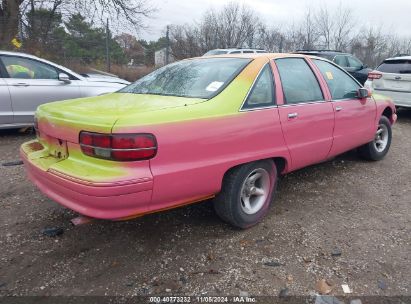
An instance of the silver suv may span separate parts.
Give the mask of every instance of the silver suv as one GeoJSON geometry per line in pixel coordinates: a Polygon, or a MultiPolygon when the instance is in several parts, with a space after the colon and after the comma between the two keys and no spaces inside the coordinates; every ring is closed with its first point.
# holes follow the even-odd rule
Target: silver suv
{"type": "Polygon", "coordinates": [[[385,60],[373,71],[369,73],[367,82],[365,83],[365,87],[377,94],[385,95],[393,99],[394,102],[397,107],[404,107],[411,108],[411,56],[403,56],[399,57],[389,58],[385,60]]]}
{"type": "Polygon", "coordinates": [[[0,51],[0,129],[13,128],[17,128],[32,125],[34,113],[37,107],[41,104],[49,102],[91,96],[95,96],[116,91],[130,83],[125,80],[115,77],[91,75],[80,75],[64,67],[48,61],[28,54],[13,52],[0,51]]]}

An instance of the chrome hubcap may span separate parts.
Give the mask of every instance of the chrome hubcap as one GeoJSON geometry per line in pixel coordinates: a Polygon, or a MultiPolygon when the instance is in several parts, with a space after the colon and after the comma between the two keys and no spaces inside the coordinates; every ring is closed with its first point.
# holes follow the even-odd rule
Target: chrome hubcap
{"type": "Polygon", "coordinates": [[[243,211],[247,214],[254,214],[258,212],[263,206],[268,197],[270,189],[270,180],[269,173],[264,169],[260,168],[252,171],[245,180],[242,186],[241,193],[241,207],[243,211]]]}
{"type": "Polygon", "coordinates": [[[378,127],[375,137],[374,141],[374,145],[377,151],[379,152],[383,152],[385,149],[387,147],[389,134],[387,126],[384,124],[380,124],[378,127]]]}

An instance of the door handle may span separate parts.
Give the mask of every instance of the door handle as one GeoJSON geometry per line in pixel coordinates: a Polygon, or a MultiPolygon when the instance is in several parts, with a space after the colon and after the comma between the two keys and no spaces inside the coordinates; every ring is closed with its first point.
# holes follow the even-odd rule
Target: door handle
{"type": "Polygon", "coordinates": [[[338,112],[340,111],[344,109],[342,108],[344,107],[338,106],[334,109],[338,112]]]}
{"type": "Polygon", "coordinates": [[[20,82],[22,83],[17,83],[13,84],[13,86],[20,87],[26,87],[30,85],[27,83],[20,82]]]}
{"type": "Polygon", "coordinates": [[[298,113],[289,113],[288,116],[288,118],[293,119],[298,117],[298,113]]]}

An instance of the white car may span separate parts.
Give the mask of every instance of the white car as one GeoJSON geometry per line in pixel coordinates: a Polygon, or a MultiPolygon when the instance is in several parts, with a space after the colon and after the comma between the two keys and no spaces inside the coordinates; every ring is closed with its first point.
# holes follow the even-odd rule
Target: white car
{"type": "Polygon", "coordinates": [[[226,55],[224,54],[243,54],[262,53],[267,53],[267,51],[259,49],[247,49],[235,48],[231,48],[229,49],[217,49],[211,50],[204,54],[203,56],[226,55]]]}
{"type": "Polygon", "coordinates": [[[16,128],[33,125],[34,121],[34,112],[40,104],[56,101],[84,97],[95,96],[104,94],[114,92],[126,86],[129,82],[118,77],[92,74],[86,74],[80,75],[64,67],[43,59],[28,54],[13,52],[0,51],[0,129],[16,128]]]}
{"type": "Polygon", "coordinates": [[[401,107],[411,107],[411,56],[404,56],[402,57],[397,57],[386,59],[373,71],[369,73],[368,78],[364,86],[369,89],[374,93],[384,95],[392,98],[396,106],[401,107]]]}

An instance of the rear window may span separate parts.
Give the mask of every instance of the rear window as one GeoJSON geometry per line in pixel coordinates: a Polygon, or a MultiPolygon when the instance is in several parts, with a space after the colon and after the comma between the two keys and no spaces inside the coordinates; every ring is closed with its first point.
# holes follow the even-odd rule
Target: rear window
{"type": "Polygon", "coordinates": [[[403,60],[388,60],[383,62],[377,69],[379,71],[385,73],[407,74],[411,74],[411,60],[407,60],[401,59],[403,60]]]}
{"type": "Polygon", "coordinates": [[[162,95],[208,99],[213,97],[223,90],[242,70],[252,60],[244,58],[211,58],[207,59],[200,59],[186,60],[174,63],[161,68],[142,78],[130,85],[120,90],[119,92],[126,93],[145,94],[162,95]]]}

